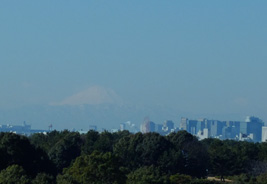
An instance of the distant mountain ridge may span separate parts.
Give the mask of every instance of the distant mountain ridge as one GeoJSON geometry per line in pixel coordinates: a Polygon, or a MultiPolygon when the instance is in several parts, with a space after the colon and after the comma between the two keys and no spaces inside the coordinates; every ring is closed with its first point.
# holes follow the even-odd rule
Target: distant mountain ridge
{"type": "Polygon", "coordinates": [[[93,86],[89,88],[64,99],[63,101],[55,103],[51,103],[51,105],[86,105],[84,104],[90,105],[109,104],[121,104],[124,102],[123,101],[119,95],[117,95],[115,91],[109,88],[105,88],[100,86],[93,86]]]}

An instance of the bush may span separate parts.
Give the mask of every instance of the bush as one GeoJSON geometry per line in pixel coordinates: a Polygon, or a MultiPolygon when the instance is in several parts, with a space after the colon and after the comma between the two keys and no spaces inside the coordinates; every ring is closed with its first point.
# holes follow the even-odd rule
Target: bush
{"type": "Polygon", "coordinates": [[[176,175],[172,175],[171,174],[170,179],[171,184],[190,184],[192,180],[191,176],[186,175],[182,174],[174,174],[176,175]]]}

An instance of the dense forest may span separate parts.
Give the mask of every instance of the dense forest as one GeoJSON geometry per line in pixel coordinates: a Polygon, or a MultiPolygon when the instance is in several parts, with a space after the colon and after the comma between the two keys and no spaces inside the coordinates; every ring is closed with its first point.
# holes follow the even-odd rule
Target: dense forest
{"type": "Polygon", "coordinates": [[[181,131],[164,136],[157,133],[150,133],[144,134],[140,133],[132,134],[127,131],[123,131],[115,133],[90,131],[85,134],[80,134],[76,132],[62,131],[53,131],[46,134],[37,134],[27,137],[11,133],[0,133],[0,184],[11,184],[15,183],[22,184],[92,184],[163,184],[176,184],[180,183],[205,184],[209,184],[218,182],[205,179],[209,176],[215,176],[223,181],[225,177],[235,183],[254,183],[267,184],[267,143],[261,143],[241,142],[229,140],[222,141],[217,139],[207,139],[200,141],[195,137],[185,131],[181,131]]]}

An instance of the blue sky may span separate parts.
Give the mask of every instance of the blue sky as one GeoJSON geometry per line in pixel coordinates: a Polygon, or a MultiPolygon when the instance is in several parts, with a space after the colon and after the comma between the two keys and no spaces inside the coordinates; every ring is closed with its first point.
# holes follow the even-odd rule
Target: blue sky
{"type": "Polygon", "coordinates": [[[24,1],[14,1],[2,0],[0,6],[0,109],[11,108],[60,102],[67,98],[84,91],[93,86],[100,86],[112,90],[123,99],[125,103],[147,105],[160,105],[183,111],[201,114],[224,114],[235,113],[243,115],[256,115],[267,121],[266,111],[267,107],[267,87],[266,83],[267,75],[267,51],[267,1],[228,0],[214,1],[159,1],[155,0],[147,1],[93,1],[85,0],[77,1],[61,0],[53,1],[49,0],[43,1],[28,0],[24,1]]]}

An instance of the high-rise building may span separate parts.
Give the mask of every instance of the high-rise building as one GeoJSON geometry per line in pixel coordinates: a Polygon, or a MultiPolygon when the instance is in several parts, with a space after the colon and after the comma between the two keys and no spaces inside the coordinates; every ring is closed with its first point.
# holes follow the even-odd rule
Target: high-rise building
{"type": "Polygon", "coordinates": [[[222,135],[222,130],[223,128],[226,124],[226,122],[222,122],[217,120],[211,120],[210,129],[210,136],[213,137],[217,137],[221,135],[222,135]]]}
{"type": "Polygon", "coordinates": [[[196,133],[201,132],[205,129],[203,128],[207,128],[206,125],[206,119],[199,119],[197,120],[196,129],[196,133]]]}
{"type": "Polygon", "coordinates": [[[95,125],[90,125],[89,128],[89,130],[92,130],[97,131],[97,126],[95,125]]]}
{"type": "Polygon", "coordinates": [[[188,119],[183,117],[181,119],[180,125],[180,129],[183,130],[187,130],[188,124],[188,119]]]}
{"type": "Polygon", "coordinates": [[[262,130],[263,124],[262,120],[256,117],[250,116],[249,115],[246,119],[247,125],[247,134],[253,134],[253,141],[256,142],[260,142],[262,139],[262,130]]]}
{"type": "Polygon", "coordinates": [[[155,124],[155,131],[159,133],[160,134],[164,133],[163,132],[162,128],[163,130],[163,125],[161,124],[155,124]]]}
{"type": "Polygon", "coordinates": [[[240,130],[240,121],[229,121],[229,126],[231,126],[232,136],[232,138],[238,137],[240,130]]]}
{"type": "Polygon", "coordinates": [[[244,134],[248,134],[248,122],[244,122],[246,121],[242,122],[244,121],[240,122],[240,133],[244,134]]]}
{"type": "Polygon", "coordinates": [[[124,125],[126,124],[122,123],[120,125],[120,131],[124,131],[126,126],[124,125]]]}
{"type": "Polygon", "coordinates": [[[232,127],[228,126],[224,126],[226,127],[223,127],[222,132],[222,139],[232,139],[233,138],[232,133],[232,127]]]}
{"type": "Polygon", "coordinates": [[[189,120],[188,122],[188,126],[187,131],[193,135],[196,135],[197,133],[197,122],[199,121],[195,120],[189,120]]]}
{"type": "Polygon", "coordinates": [[[238,139],[240,131],[240,122],[238,121],[226,121],[226,126],[222,128],[222,139],[238,139]]]}
{"type": "Polygon", "coordinates": [[[167,133],[171,132],[172,129],[174,129],[174,125],[173,121],[169,120],[166,120],[163,124],[162,128],[163,132],[167,133]]]}
{"type": "Polygon", "coordinates": [[[267,141],[267,127],[265,126],[266,127],[262,127],[262,140],[260,141],[265,142],[267,141]]]}
{"type": "Polygon", "coordinates": [[[198,140],[202,140],[208,138],[209,138],[209,130],[206,128],[202,129],[204,130],[198,132],[197,135],[197,137],[200,139],[198,140]]]}
{"type": "Polygon", "coordinates": [[[145,120],[143,123],[142,125],[141,123],[140,129],[142,133],[155,132],[155,123],[149,120],[145,120]]]}

